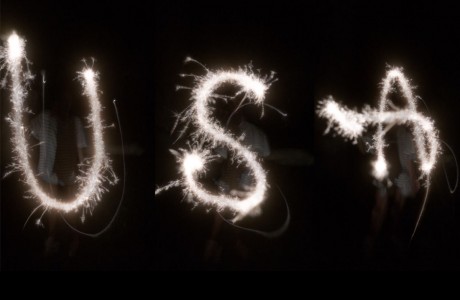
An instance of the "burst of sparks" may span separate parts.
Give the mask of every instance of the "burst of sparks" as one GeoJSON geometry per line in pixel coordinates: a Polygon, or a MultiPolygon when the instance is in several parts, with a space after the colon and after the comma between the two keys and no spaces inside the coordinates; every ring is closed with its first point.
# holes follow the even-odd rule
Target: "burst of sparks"
{"type": "Polygon", "coordinates": [[[26,86],[33,77],[28,70],[28,64],[25,51],[25,41],[14,33],[8,38],[6,47],[0,50],[1,68],[5,68],[10,77],[10,98],[13,108],[8,119],[12,130],[12,140],[14,156],[13,171],[18,171],[23,174],[23,179],[29,187],[29,193],[35,198],[39,200],[45,209],[53,209],[65,212],[76,211],[80,208],[92,210],[101,197],[102,193],[106,190],[104,183],[115,184],[118,180],[112,170],[110,161],[106,154],[103,138],[103,128],[101,116],[101,105],[99,100],[98,79],[97,73],[88,67],[79,73],[84,95],[88,97],[90,105],[90,114],[88,118],[89,125],[93,130],[94,155],[89,166],[81,169],[83,174],[77,177],[79,188],[75,198],[69,202],[65,202],[60,199],[54,198],[47,194],[41,187],[29,162],[29,150],[23,118],[24,113],[29,112],[24,104],[28,93],[26,86]]]}
{"type": "Polygon", "coordinates": [[[256,75],[249,67],[237,70],[223,71],[209,71],[203,76],[194,76],[196,83],[192,90],[192,105],[188,110],[179,116],[178,121],[191,123],[197,128],[193,136],[194,143],[202,145],[191,150],[182,150],[182,154],[177,154],[182,179],[174,182],[165,187],[157,189],[155,195],[174,186],[181,186],[186,194],[192,196],[196,201],[205,205],[214,207],[220,210],[228,209],[236,214],[235,221],[249,214],[256,214],[260,212],[260,205],[264,201],[267,188],[266,173],[258,162],[257,155],[238,141],[238,137],[234,136],[219,125],[217,121],[212,116],[212,104],[218,99],[224,100],[233,99],[240,94],[244,97],[240,105],[245,101],[259,105],[263,105],[266,92],[273,80],[273,75],[262,77],[256,75]],[[234,153],[234,161],[242,164],[252,172],[254,180],[254,187],[244,199],[224,194],[214,194],[206,191],[196,178],[206,170],[206,163],[214,159],[209,148],[225,145],[234,153]],[[224,84],[232,84],[238,87],[239,91],[233,97],[218,95],[215,91],[224,84]],[[206,143],[209,147],[201,146],[206,143]]]}
{"type": "Polygon", "coordinates": [[[339,134],[355,143],[368,125],[377,125],[377,130],[373,138],[374,143],[370,146],[375,149],[377,154],[377,158],[373,163],[373,175],[377,180],[382,180],[388,176],[388,165],[385,159],[384,150],[385,147],[384,136],[387,131],[383,125],[407,124],[411,125],[413,135],[418,157],[419,167],[422,175],[428,178],[435,165],[440,149],[438,134],[433,121],[417,111],[416,102],[416,97],[413,93],[413,89],[410,84],[409,80],[405,77],[400,68],[393,68],[388,71],[386,76],[383,81],[378,110],[371,109],[367,107],[360,113],[342,106],[331,97],[327,99],[320,101],[317,112],[319,116],[328,119],[328,126],[326,133],[333,129],[339,134]],[[408,103],[405,108],[397,110],[386,110],[392,104],[388,98],[388,94],[392,91],[392,87],[395,82],[399,83],[402,94],[408,103]]]}

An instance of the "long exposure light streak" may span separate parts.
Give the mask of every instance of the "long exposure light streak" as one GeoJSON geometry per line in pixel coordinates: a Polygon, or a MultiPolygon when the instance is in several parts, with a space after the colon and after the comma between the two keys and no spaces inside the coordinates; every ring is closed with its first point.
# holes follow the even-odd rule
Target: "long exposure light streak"
{"type": "Polygon", "coordinates": [[[367,107],[360,113],[342,106],[331,97],[319,102],[317,112],[319,116],[327,119],[329,124],[326,130],[326,133],[333,129],[339,134],[355,143],[357,142],[357,138],[361,136],[368,126],[377,126],[377,130],[373,138],[373,142],[370,146],[376,151],[377,159],[372,163],[373,167],[373,175],[377,180],[381,181],[388,177],[388,164],[385,158],[384,149],[387,146],[384,141],[384,136],[393,125],[411,125],[413,137],[416,148],[420,173],[425,180],[426,194],[412,234],[411,239],[413,238],[422,218],[427,203],[431,172],[435,166],[437,158],[440,152],[440,144],[437,131],[432,120],[417,111],[416,100],[412,87],[400,68],[393,68],[388,70],[386,76],[383,81],[378,110],[367,107]],[[390,107],[395,107],[388,98],[388,94],[392,91],[392,87],[395,82],[399,84],[403,96],[407,102],[406,108],[396,110],[386,110],[390,107]]]}
{"type": "Polygon", "coordinates": [[[33,77],[28,69],[28,63],[25,50],[25,41],[14,33],[9,36],[6,47],[0,50],[1,68],[6,70],[10,78],[9,90],[12,109],[8,119],[12,130],[12,139],[14,159],[13,171],[19,171],[23,176],[24,182],[28,185],[30,194],[40,201],[42,207],[46,209],[53,209],[65,212],[77,211],[81,207],[92,210],[96,203],[100,201],[102,195],[107,189],[103,184],[108,183],[114,185],[118,180],[111,167],[111,162],[106,154],[103,137],[103,125],[101,115],[101,105],[99,100],[98,81],[98,74],[91,69],[86,67],[78,73],[83,89],[83,94],[88,98],[90,106],[90,113],[87,119],[92,130],[93,135],[94,155],[89,161],[89,166],[80,166],[81,174],[77,176],[78,190],[74,199],[70,201],[54,198],[45,192],[40,185],[29,162],[30,150],[27,139],[23,116],[28,110],[25,105],[26,98],[28,94],[27,85],[33,77]]]}
{"type": "Polygon", "coordinates": [[[262,106],[268,89],[273,79],[273,74],[263,78],[256,75],[250,67],[237,70],[223,71],[209,71],[203,76],[195,76],[195,85],[192,89],[191,106],[185,113],[181,114],[180,121],[192,123],[197,131],[192,135],[193,143],[197,145],[211,145],[207,147],[195,147],[191,150],[181,149],[182,153],[177,155],[180,168],[181,180],[173,182],[155,191],[155,195],[174,186],[181,186],[187,195],[191,195],[197,202],[209,206],[216,207],[218,211],[228,209],[236,214],[235,221],[249,214],[254,215],[260,213],[260,206],[266,197],[267,185],[266,173],[259,163],[256,153],[240,143],[239,138],[224,129],[212,116],[212,106],[217,99],[226,100],[233,100],[238,96],[244,97],[239,106],[247,100],[251,103],[262,106]],[[233,160],[251,170],[254,180],[254,186],[244,199],[225,194],[214,194],[207,191],[197,179],[199,175],[206,171],[206,164],[212,160],[213,156],[210,149],[219,146],[227,147],[234,155],[233,160]],[[236,85],[239,89],[234,96],[224,96],[217,94],[216,90],[224,84],[236,85]]]}
{"type": "Polygon", "coordinates": [[[422,175],[428,178],[436,163],[440,150],[440,146],[438,136],[438,132],[435,128],[433,120],[423,115],[417,111],[416,98],[413,93],[413,89],[410,84],[409,80],[405,77],[400,68],[393,68],[388,71],[386,77],[383,79],[378,111],[367,106],[361,113],[349,109],[343,106],[330,97],[319,102],[317,112],[319,116],[328,119],[327,133],[332,129],[345,138],[350,140],[356,143],[358,139],[368,127],[372,125],[377,126],[377,130],[373,138],[373,144],[370,146],[376,151],[377,157],[373,164],[373,176],[380,181],[388,177],[388,164],[385,158],[384,149],[386,146],[384,139],[385,134],[388,130],[383,125],[411,125],[412,131],[417,152],[419,167],[422,175]],[[407,102],[406,108],[397,110],[388,110],[388,107],[392,106],[388,96],[391,91],[394,83],[398,83],[402,93],[407,102]]]}

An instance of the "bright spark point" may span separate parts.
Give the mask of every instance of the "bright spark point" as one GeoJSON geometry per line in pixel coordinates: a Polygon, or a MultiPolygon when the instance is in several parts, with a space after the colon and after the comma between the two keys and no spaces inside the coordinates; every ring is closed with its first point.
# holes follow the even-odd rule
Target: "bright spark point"
{"type": "Polygon", "coordinates": [[[376,179],[382,180],[388,176],[388,168],[384,153],[384,136],[386,132],[383,127],[383,124],[392,125],[396,124],[401,125],[407,124],[411,125],[417,152],[421,173],[428,178],[436,162],[440,149],[437,130],[435,130],[434,122],[417,111],[416,102],[416,98],[413,94],[413,90],[408,79],[406,79],[400,68],[393,68],[387,72],[387,74],[382,83],[382,88],[378,110],[367,108],[361,113],[354,111],[342,106],[331,97],[327,99],[320,101],[317,112],[319,116],[328,119],[328,126],[326,133],[332,128],[339,134],[355,143],[362,134],[366,126],[377,125],[377,131],[374,137],[374,144],[370,146],[377,151],[377,159],[373,165],[374,169],[373,174],[376,179]],[[399,83],[402,94],[407,102],[406,108],[394,111],[387,111],[390,103],[387,97],[392,90],[392,86],[395,82],[399,83]]]}
{"type": "Polygon", "coordinates": [[[82,72],[86,81],[92,81],[94,78],[95,74],[93,70],[91,69],[85,69],[87,70],[83,70],[83,72],[82,72]]]}
{"type": "Polygon", "coordinates": [[[194,153],[187,153],[184,158],[183,165],[184,170],[186,174],[193,174],[194,172],[202,170],[204,166],[204,162],[203,160],[198,154],[194,153]]]}
{"type": "Polygon", "coordinates": [[[387,165],[386,161],[385,160],[380,158],[376,161],[375,161],[373,165],[374,167],[374,171],[373,173],[374,177],[380,180],[384,179],[388,174],[387,165]]]}
{"type": "Polygon", "coordinates": [[[155,195],[174,186],[181,186],[187,195],[192,195],[195,200],[202,204],[215,207],[219,210],[228,209],[236,214],[235,221],[249,214],[255,214],[260,211],[259,206],[264,201],[267,188],[266,175],[258,161],[257,155],[241,144],[238,139],[219,125],[211,115],[212,111],[211,105],[218,99],[224,100],[233,99],[242,94],[243,101],[248,101],[262,106],[267,91],[273,79],[273,75],[262,78],[253,73],[249,67],[235,71],[209,71],[204,77],[194,76],[196,83],[192,90],[192,103],[191,108],[180,115],[178,121],[187,122],[191,121],[196,128],[196,132],[193,136],[195,145],[209,144],[213,147],[224,146],[234,153],[234,160],[252,171],[254,182],[254,188],[245,199],[223,194],[214,194],[207,192],[197,180],[198,174],[205,171],[205,164],[211,160],[210,150],[203,146],[190,152],[182,149],[183,155],[178,155],[178,159],[181,166],[182,179],[167,186],[156,190],[155,195]],[[233,84],[241,89],[232,97],[217,95],[216,90],[224,84],[233,84]]]}
{"type": "Polygon", "coordinates": [[[422,168],[421,166],[422,170],[426,173],[429,173],[433,167],[433,165],[429,163],[422,164],[422,168]]]}
{"type": "Polygon", "coordinates": [[[29,162],[29,147],[24,127],[23,114],[28,111],[24,104],[27,94],[26,84],[33,78],[28,71],[24,71],[23,66],[28,66],[24,48],[25,44],[24,40],[13,33],[8,39],[7,49],[1,49],[0,54],[1,67],[6,69],[10,77],[10,98],[13,108],[8,119],[12,130],[12,138],[14,157],[13,170],[21,172],[25,182],[29,187],[29,191],[32,196],[40,201],[42,206],[46,209],[53,209],[65,212],[76,211],[80,208],[92,210],[105,190],[104,183],[115,184],[118,180],[112,170],[110,161],[106,155],[103,138],[103,128],[101,116],[101,108],[98,89],[97,74],[90,70],[84,70],[80,73],[82,86],[90,104],[89,124],[93,131],[94,156],[91,160],[91,164],[85,170],[83,175],[76,177],[79,188],[74,200],[67,202],[49,196],[41,187],[29,162]]]}
{"type": "Polygon", "coordinates": [[[19,60],[23,57],[24,51],[24,44],[25,44],[23,40],[19,38],[18,34],[12,33],[8,39],[7,47],[8,57],[11,62],[13,62],[19,59],[19,60]]]}

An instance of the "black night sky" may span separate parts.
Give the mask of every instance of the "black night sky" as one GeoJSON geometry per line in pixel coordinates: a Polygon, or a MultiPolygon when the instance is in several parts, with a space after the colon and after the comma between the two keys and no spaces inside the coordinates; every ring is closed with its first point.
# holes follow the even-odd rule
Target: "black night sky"
{"type": "MultiPolygon", "coordinates": [[[[38,74],[44,69],[49,77],[48,97],[58,97],[62,91],[57,86],[62,74],[80,70],[82,58],[95,58],[94,68],[100,72],[101,97],[106,124],[118,124],[112,100],[117,100],[126,153],[126,176],[124,196],[119,213],[109,230],[97,238],[81,237],[76,256],[69,258],[66,254],[68,228],[60,223],[60,250],[52,257],[42,256],[47,232],[46,216],[43,228],[35,225],[36,214],[23,229],[25,221],[38,203],[24,197],[25,185],[21,183],[19,174],[12,174],[1,180],[1,270],[423,270],[460,268],[460,220],[458,191],[451,195],[446,182],[443,165],[451,182],[455,182],[455,163],[449,151],[443,151],[433,175],[426,212],[412,241],[410,237],[423,199],[424,189],[406,203],[399,219],[392,218],[392,203],[372,252],[366,243],[377,192],[371,174],[372,155],[340,137],[324,133],[328,123],[314,114],[318,101],[332,94],[350,108],[376,107],[382,81],[388,66],[402,66],[429,110],[420,101],[418,110],[434,119],[442,140],[449,144],[458,157],[460,146],[458,131],[460,68],[460,29],[457,24],[460,14],[455,8],[442,8],[403,6],[385,7],[383,3],[365,6],[353,1],[338,5],[331,1],[312,1],[301,6],[279,3],[257,5],[217,4],[207,5],[184,1],[133,1],[117,4],[113,1],[36,1],[0,0],[0,34],[3,41],[13,29],[26,39],[32,73],[38,74]],[[244,218],[238,225],[264,231],[277,230],[287,216],[281,190],[292,214],[289,227],[281,236],[269,238],[222,223],[213,243],[215,252],[209,257],[210,238],[218,220],[215,210],[193,205],[185,200],[182,191],[175,188],[154,197],[155,188],[178,178],[177,162],[168,150],[186,147],[185,141],[191,131],[174,145],[177,133],[170,134],[175,121],[174,114],[183,110],[189,105],[190,90],[176,90],[177,85],[191,87],[194,81],[178,74],[205,75],[204,67],[183,61],[190,56],[212,70],[235,68],[250,64],[262,74],[276,73],[277,81],[272,84],[265,101],[289,115],[284,117],[267,108],[262,119],[258,108],[249,106],[241,110],[247,119],[266,133],[272,151],[283,158],[262,160],[263,168],[268,171],[269,193],[260,216],[244,218]]],[[[116,126],[106,129],[107,148],[121,182],[107,192],[84,224],[75,223],[79,229],[95,233],[109,222],[117,207],[123,190],[123,169],[120,137],[116,126]]],[[[1,92],[1,171],[3,177],[11,161],[10,127],[5,119],[11,108],[6,91],[1,92]]],[[[388,155],[397,154],[390,131],[388,139],[388,155]]]]}

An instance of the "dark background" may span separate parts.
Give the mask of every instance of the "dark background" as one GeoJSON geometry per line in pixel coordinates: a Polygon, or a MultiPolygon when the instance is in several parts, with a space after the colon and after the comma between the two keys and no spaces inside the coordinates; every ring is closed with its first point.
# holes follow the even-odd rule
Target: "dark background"
{"type": "MultiPolygon", "coordinates": [[[[54,1],[1,1],[1,32],[8,35],[13,29],[27,40],[26,48],[32,71],[39,75],[41,69],[46,69],[47,79],[45,107],[63,93],[75,91],[63,91],[59,84],[69,79],[68,73],[80,71],[85,65],[81,61],[84,57],[91,67],[91,58],[96,59],[94,67],[100,74],[101,101],[104,108],[103,117],[107,125],[115,124],[114,128],[106,128],[106,144],[116,173],[121,181],[106,194],[92,216],[88,217],[84,224],[77,223],[75,227],[88,232],[98,232],[109,222],[120,200],[123,187],[123,174],[120,137],[112,100],[116,98],[126,150],[126,169],[125,196],[118,215],[109,231],[95,239],[82,236],[77,256],[71,260],[67,256],[69,244],[65,237],[71,236],[64,223],[60,223],[59,239],[63,239],[58,254],[48,260],[43,257],[44,244],[47,234],[47,217],[42,218],[46,228],[38,227],[34,224],[39,215],[35,215],[23,230],[23,225],[37,202],[24,198],[25,186],[18,183],[19,175],[14,174],[2,180],[2,269],[7,270],[49,269],[54,270],[99,270],[142,269],[149,268],[152,249],[147,242],[152,233],[151,221],[154,185],[152,176],[147,171],[153,169],[152,147],[154,136],[148,122],[153,116],[151,91],[153,58],[151,54],[151,36],[145,31],[152,27],[144,4],[132,2],[129,6],[111,1],[72,1],[65,3],[54,1]]],[[[10,130],[4,118],[11,108],[5,92],[2,96],[2,173],[11,161],[10,130]]],[[[79,111],[85,115],[88,109],[87,104],[82,103],[79,111]]]]}
{"type": "MultiPolygon", "coordinates": [[[[380,84],[388,65],[404,67],[405,73],[417,87],[416,93],[425,100],[442,138],[458,153],[459,146],[457,115],[460,111],[457,89],[460,79],[458,10],[453,7],[364,5],[354,2],[337,5],[327,1],[310,2],[301,7],[282,3],[253,5],[224,4],[204,5],[169,1],[155,4],[134,2],[116,4],[110,1],[51,3],[3,0],[0,9],[0,34],[7,34],[13,29],[26,38],[28,55],[34,72],[44,68],[50,75],[79,67],[78,62],[82,57],[96,57],[95,68],[100,70],[106,123],[116,122],[111,100],[117,98],[125,143],[133,148],[143,150],[126,155],[126,189],[121,211],[110,230],[97,239],[83,237],[77,257],[70,260],[63,254],[51,260],[42,258],[46,229],[35,226],[33,220],[22,230],[23,225],[36,203],[24,198],[18,174],[11,175],[1,181],[2,225],[1,270],[53,269],[116,270],[120,269],[169,270],[199,269],[212,270],[375,270],[459,269],[460,265],[458,194],[449,194],[441,163],[436,168],[426,214],[412,243],[408,242],[410,233],[396,228],[407,237],[398,249],[387,236],[382,237],[374,254],[366,255],[365,242],[376,192],[370,173],[371,155],[360,152],[357,146],[332,135],[322,135],[327,123],[314,115],[317,101],[331,94],[350,107],[376,106],[380,84]],[[183,195],[177,188],[154,197],[154,187],[178,178],[176,161],[169,152],[177,135],[169,134],[174,122],[174,112],[181,112],[189,103],[189,90],[175,91],[176,84],[191,86],[191,81],[180,77],[179,73],[204,74],[204,70],[195,64],[183,64],[186,56],[193,57],[211,69],[234,68],[251,63],[265,75],[274,70],[278,79],[269,89],[267,102],[288,113],[287,119],[268,111],[263,119],[259,119],[255,108],[247,108],[248,118],[266,132],[272,149],[299,149],[314,157],[314,164],[288,166],[273,162],[263,162],[269,172],[270,192],[262,217],[242,221],[241,225],[271,231],[282,223],[286,212],[276,185],[284,192],[292,214],[290,227],[281,237],[269,239],[223,224],[218,240],[222,247],[221,259],[216,262],[204,261],[204,251],[214,223],[215,213],[182,201],[183,195]],[[247,250],[242,254],[240,244],[247,250]]],[[[90,231],[96,231],[109,221],[120,198],[122,183],[110,191],[81,228],[90,231]]],[[[10,161],[9,128],[3,118],[10,109],[3,92],[1,101],[2,175],[10,161]]],[[[121,144],[116,129],[108,129],[108,143],[115,148],[121,144]]],[[[121,155],[112,155],[117,175],[122,176],[121,155]]],[[[407,212],[409,227],[419,207],[414,203],[407,212]]],[[[444,161],[453,181],[452,163],[446,152],[440,160],[444,161]]]]}

